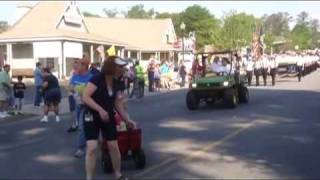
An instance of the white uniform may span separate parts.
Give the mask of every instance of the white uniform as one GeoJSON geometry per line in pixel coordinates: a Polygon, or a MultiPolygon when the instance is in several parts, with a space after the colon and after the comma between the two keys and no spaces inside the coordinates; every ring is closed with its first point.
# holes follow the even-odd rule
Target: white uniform
{"type": "Polygon", "coordinates": [[[217,63],[213,62],[211,66],[211,68],[212,72],[217,73],[221,72],[220,71],[220,65],[217,63]]]}
{"type": "Polygon", "coordinates": [[[261,69],[262,66],[261,61],[262,60],[259,60],[255,61],[254,65],[254,69],[261,69]]]}
{"type": "Polygon", "coordinates": [[[274,69],[278,68],[278,62],[276,58],[272,58],[269,60],[270,68],[270,69],[274,69]]]}
{"type": "Polygon", "coordinates": [[[269,62],[267,57],[263,57],[262,60],[261,65],[263,69],[268,69],[269,67],[269,62]]]}
{"type": "Polygon", "coordinates": [[[245,62],[245,67],[246,71],[253,71],[254,67],[254,62],[251,60],[249,60],[245,62]]]}
{"type": "Polygon", "coordinates": [[[298,56],[297,59],[297,66],[303,66],[304,62],[304,58],[300,56],[298,56]]]}

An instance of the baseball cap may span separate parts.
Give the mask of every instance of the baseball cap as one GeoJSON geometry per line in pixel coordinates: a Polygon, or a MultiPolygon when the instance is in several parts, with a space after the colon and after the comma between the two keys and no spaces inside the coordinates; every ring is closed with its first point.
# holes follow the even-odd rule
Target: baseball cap
{"type": "Polygon", "coordinates": [[[115,63],[120,66],[123,66],[128,64],[128,62],[126,60],[119,57],[118,56],[115,60],[115,63]]]}

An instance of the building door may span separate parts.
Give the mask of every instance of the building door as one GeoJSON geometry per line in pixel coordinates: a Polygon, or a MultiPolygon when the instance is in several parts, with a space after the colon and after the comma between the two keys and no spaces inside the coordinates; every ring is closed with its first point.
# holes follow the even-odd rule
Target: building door
{"type": "Polygon", "coordinates": [[[42,67],[49,67],[51,69],[51,73],[57,77],[59,77],[59,69],[58,58],[38,58],[38,63],[39,61],[42,65],[42,67]]]}

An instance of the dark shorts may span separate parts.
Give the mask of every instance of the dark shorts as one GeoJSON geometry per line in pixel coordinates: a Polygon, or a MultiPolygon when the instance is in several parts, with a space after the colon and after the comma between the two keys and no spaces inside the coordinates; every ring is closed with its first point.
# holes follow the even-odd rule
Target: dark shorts
{"type": "Polygon", "coordinates": [[[61,93],[59,88],[53,88],[55,89],[51,89],[45,92],[44,97],[44,103],[47,105],[58,105],[60,103],[61,99],[61,93]]]}
{"type": "Polygon", "coordinates": [[[161,82],[160,78],[156,78],[158,79],[155,79],[155,82],[157,86],[160,86],[161,82]]]}
{"type": "Polygon", "coordinates": [[[116,122],[114,116],[110,116],[110,121],[108,122],[102,122],[98,114],[91,115],[93,114],[89,111],[85,111],[84,116],[84,127],[85,137],[87,141],[90,140],[98,140],[100,131],[101,129],[103,139],[109,141],[117,140],[117,135],[116,122]]]}

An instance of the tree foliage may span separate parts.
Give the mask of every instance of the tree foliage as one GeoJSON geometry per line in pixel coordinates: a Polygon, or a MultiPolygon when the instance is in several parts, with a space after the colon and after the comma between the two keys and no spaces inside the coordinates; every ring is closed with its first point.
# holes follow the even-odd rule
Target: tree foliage
{"type": "Polygon", "coordinates": [[[119,13],[117,9],[108,9],[104,8],[103,10],[106,15],[111,18],[116,17],[117,14],[119,13]]]}
{"type": "MultiPolygon", "coordinates": [[[[196,46],[198,50],[205,45],[212,45],[217,49],[234,49],[251,45],[254,32],[257,24],[262,25],[264,34],[264,42],[267,48],[268,53],[272,47],[275,47],[274,43],[280,40],[286,42],[289,47],[293,48],[295,45],[299,45],[300,49],[315,48],[319,46],[320,34],[318,30],[320,25],[318,20],[310,18],[307,12],[302,12],[295,18],[296,26],[290,31],[289,24],[295,19],[286,12],[281,12],[275,13],[258,18],[248,14],[232,11],[225,13],[221,19],[217,19],[206,7],[202,7],[198,5],[194,5],[187,7],[183,12],[173,13],[163,12],[161,13],[157,12],[153,9],[145,9],[141,3],[133,6],[127,11],[122,12],[126,18],[142,18],[147,19],[154,18],[158,19],[165,18],[171,18],[178,38],[185,36],[190,32],[195,32],[196,36],[196,46]],[[180,26],[183,21],[185,25],[185,30],[181,30],[180,26]]],[[[107,9],[103,9],[105,13],[108,17],[115,17],[118,12],[116,9],[109,10],[107,9]]]]}
{"type": "Polygon", "coordinates": [[[5,32],[9,27],[8,22],[6,21],[0,21],[0,33],[5,32]]]}
{"type": "Polygon", "coordinates": [[[254,32],[256,24],[260,21],[257,19],[252,15],[248,15],[244,13],[237,13],[236,11],[232,11],[230,12],[225,14],[222,19],[222,25],[219,31],[214,37],[214,44],[220,49],[238,49],[241,47],[247,46],[251,44],[253,32],[254,32]]]}
{"type": "Polygon", "coordinates": [[[130,9],[125,13],[124,14],[126,18],[139,18],[146,19],[151,18],[156,14],[154,10],[154,9],[145,10],[144,7],[144,5],[140,4],[136,5],[135,5],[130,8],[132,9],[130,9]]]}
{"type": "Polygon", "coordinates": [[[83,14],[84,17],[101,17],[99,15],[88,12],[84,11],[83,14]]]}
{"type": "Polygon", "coordinates": [[[177,36],[180,36],[186,32],[191,32],[195,31],[197,42],[196,40],[196,45],[197,49],[202,47],[207,44],[212,44],[212,39],[214,32],[218,30],[219,26],[219,22],[218,19],[216,19],[214,15],[210,14],[209,10],[207,8],[199,6],[200,5],[194,5],[187,8],[181,13],[180,14],[179,23],[179,27],[182,22],[184,22],[186,26],[184,31],[182,31],[180,27],[174,30],[176,30],[177,36]]]}

